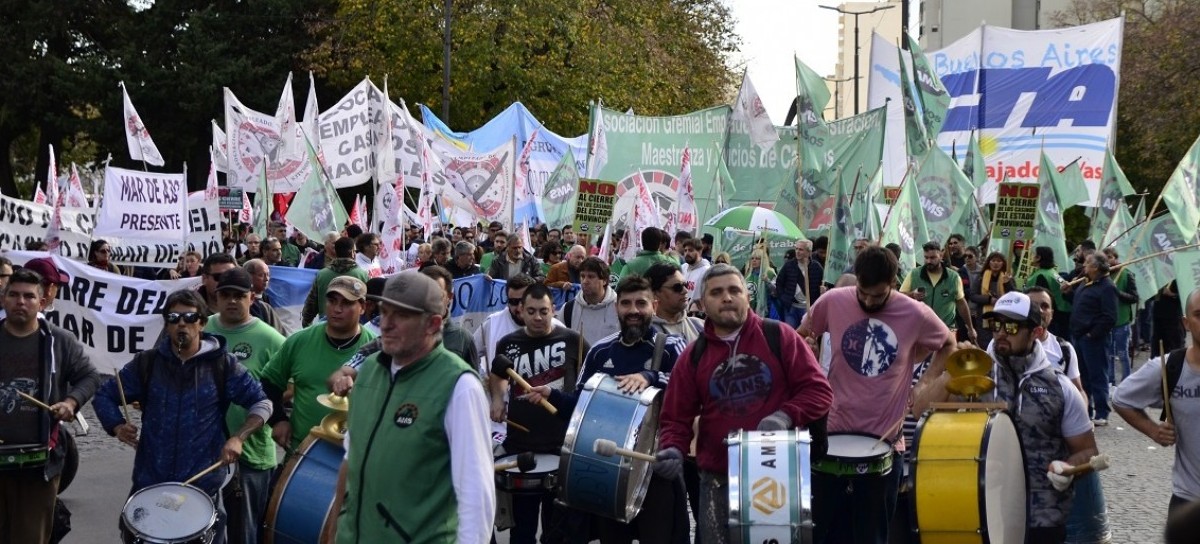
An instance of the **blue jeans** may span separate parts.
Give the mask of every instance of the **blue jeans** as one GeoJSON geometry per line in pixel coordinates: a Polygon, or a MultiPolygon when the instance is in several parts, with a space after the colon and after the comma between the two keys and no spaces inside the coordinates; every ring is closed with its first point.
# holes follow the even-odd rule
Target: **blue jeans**
{"type": "Polygon", "coordinates": [[[800,308],[793,305],[787,305],[783,321],[793,328],[798,327],[807,311],[807,308],[800,308]]]}
{"type": "Polygon", "coordinates": [[[1120,363],[1119,369],[1121,378],[1123,379],[1131,374],[1131,361],[1129,355],[1129,347],[1132,328],[1131,324],[1126,324],[1115,327],[1110,334],[1110,353],[1108,358],[1110,383],[1115,384],[1120,382],[1117,379],[1117,372],[1118,368],[1114,367],[1114,360],[1120,363]]]}
{"type": "Polygon", "coordinates": [[[260,533],[263,529],[265,514],[272,490],[271,481],[274,469],[255,469],[239,461],[239,476],[244,498],[242,505],[231,505],[231,507],[239,507],[243,509],[243,522],[242,542],[249,544],[254,544],[262,541],[260,533]]]}
{"type": "Polygon", "coordinates": [[[818,544],[887,544],[890,522],[895,510],[902,469],[897,465],[887,475],[877,476],[841,477],[812,471],[812,509],[814,525],[814,541],[818,544]]]}
{"type": "Polygon", "coordinates": [[[1105,334],[1104,338],[1092,339],[1082,336],[1074,336],[1073,343],[1080,360],[1081,379],[1092,406],[1093,417],[1097,419],[1107,419],[1110,412],[1108,402],[1109,384],[1107,350],[1109,334],[1105,334]]]}
{"type": "Polygon", "coordinates": [[[1106,542],[1111,537],[1105,500],[1099,474],[1094,471],[1074,478],[1074,498],[1066,521],[1067,543],[1074,544],[1088,544],[1106,542]]]}

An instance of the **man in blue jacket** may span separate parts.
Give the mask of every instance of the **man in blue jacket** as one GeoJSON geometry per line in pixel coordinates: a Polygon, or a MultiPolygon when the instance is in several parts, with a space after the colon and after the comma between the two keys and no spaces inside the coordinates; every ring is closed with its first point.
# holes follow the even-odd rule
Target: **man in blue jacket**
{"type": "Polygon", "coordinates": [[[1117,290],[1109,277],[1110,267],[1104,255],[1098,252],[1088,256],[1082,272],[1086,278],[1082,286],[1076,287],[1069,285],[1062,291],[1072,302],[1070,329],[1072,340],[1080,359],[1080,373],[1091,407],[1094,425],[1105,427],[1110,410],[1108,403],[1109,383],[1111,378],[1108,374],[1109,365],[1107,350],[1110,334],[1116,322],[1118,302],[1117,290]]]}
{"type": "MultiPolygon", "coordinates": [[[[169,295],[164,305],[164,333],[154,349],[139,354],[118,372],[126,401],[141,403],[144,430],[139,438],[139,428],[123,417],[117,383],[111,379],[104,383],[95,398],[95,409],[104,429],[119,440],[136,448],[131,493],[159,483],[185,481],[219,460],[227,464],[235,463],[241,455],[243,442],[269,418],[273,407],[258,383],[225,347],[223,338],[202,332],[209,314],[205,301],[195,291],[181,290],[169,295]],[[248,410],[246,421],[233,436],[226,436],[225,415],[230,401],[248,410]]],[[[214,544],[224,544],[224,511],[219,499],[219,492],[226,478],[226,470],[209,473],[192,484],[213,498],[219,513],[214,544]]]]}

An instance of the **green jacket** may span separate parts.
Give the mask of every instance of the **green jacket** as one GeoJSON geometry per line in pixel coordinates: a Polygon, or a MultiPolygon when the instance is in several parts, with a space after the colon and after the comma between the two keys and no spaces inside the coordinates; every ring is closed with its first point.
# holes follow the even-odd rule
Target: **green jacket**
{"type": "Polygon", "coordinates": [[[679,265],[678,261],[658,251],[651,251],[643,250],[638,252],[635,257],[626,264],[621,272],[621,277],[633,275],[643,275],[653,264],[662,263],[672,264],[678,267],[679,265]]]}
{"type": "Polygon", "coordinates": [[[1034,286],[1039,286],[1045,288],[1050,292],[1053,302],[1055,310],[1061,312],[1070,312],[1072,307],[1070,302],[1063,296],[1060,284],[1058,280],[1059,276],[1054,268],[1043,268],[1035,271],[1028,277],[1025,283],[1025,289],[1034,286]]]}
{"type": "Polygon", "coordinates": [[[923,288],[925,292],[925,302],[949,328],[954,329],[957,307],[956,303],[958,291],[961,286],[961,277],[953,270],[943,267],[943,271],[937,285],[933,285],[926,271],[924,265],[913,270],[910,274],[910,288],[914,291],[923,288]]]}
{"type": "Polygon", "coordinates": [[[413,543],[453,543],[457,536],[457,502],[451,478],[450,448],[444,422],[449,401],[460,375],[474,372],[464,361],[449,352],[440,343],[428,355],[391,376],[391,357],[381,352],[369,357],[361,367],[348,417],[348,426],[351,430],[344,507],[338,519],[338,543],[408,542],[413,543]]]}

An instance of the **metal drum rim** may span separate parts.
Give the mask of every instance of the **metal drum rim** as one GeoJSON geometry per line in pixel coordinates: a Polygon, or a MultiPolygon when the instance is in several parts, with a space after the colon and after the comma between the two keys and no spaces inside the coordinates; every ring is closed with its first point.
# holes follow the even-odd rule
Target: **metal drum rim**
{"type": "MultiPolygon", "coordinates": [[[[212,497],[196,486],[180,482],[162,482],[157,484],[153,484],[140,489],[129,496],[122,508],[120,518],[124,526],[132,533],[140,533],[126,518],[125,514],[134,497],[144,492],[155,488],[168,486],[189,488],[195,491],[208,500],[212,513],[206,526],[198,532],[159,542],[169,543],[174,542],[187,542],[202,536],[206,533],[213,530],[216,524],[218,515],[216,506],[213,502],[212,497]]],[[[154,542],[144,540],[144,536],[139,534],[133,535],[148,543],[154,542]]]]}

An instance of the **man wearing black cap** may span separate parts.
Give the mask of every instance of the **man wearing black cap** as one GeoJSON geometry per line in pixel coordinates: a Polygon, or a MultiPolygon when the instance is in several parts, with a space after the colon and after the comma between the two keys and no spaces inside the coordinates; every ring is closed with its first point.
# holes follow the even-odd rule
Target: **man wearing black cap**
{"type": "MultiPolygon", "coordinates": [[[[1060,473],[1072,466],[1087,463],[1097,452],[1095,437],[1082,395],[1064,374],[1051,364],[1038,338],[1043,331],[1041,310],[1032,304],[1028,296],[1019,292],[1009,292],[996,301],[992,311],[982,315],[990,321],[993,334],[995,389],[995,400],[1007,404],[1020,437],[1024,453],[1029,511],[1027,543],[1062,543],[1066,537],[1066,519],[1076,490],[1071,486],[1075,476],[1065,476],[1060,473]]],[[[931,390],[946,394],[944,386],[949,380],[949,374],[945,372],[931,390]]]]}
{"type": "MultiPolygon", "coordinates": [[[[214,318],[210,318],[204,328],[205,331],[224,338],[227,352],[232,355],[257,379],[270,359],[283,345],[285,338],[274,328],[251,314],[253,280],[245,268],[233,268],[223,273],[216,287],[217,306],[214,318]]],[[[229,507],[231,519],[239,522],[230,524],[230,535],[241,534],[244,542],[258,542],[258,529],[262,524],[271,492],[270,483],[272,472],[277,463],[275,445],[272,441],[270,427],[264,425],[249,436],[243,445],[243,454],[239,460],[238,475],[243,499],[241,504],[229,507]]],[[[245,421],[248,412],[239,406],[231,404],[225,418],[230,433],[235,433],[245,421]]]]}
{"type": "Polygon", "coordinates": [[[398,274],[388,279],[382,295],[371,297],[380,303],[383,351],[365,360],[348,416],[347,453],[339,474],[333,509],[342,512],[335,530],[337,543],[409,541],[481,544],[489,542],[495,511],[495,496],[487,401],[474,368],[442,347],[441,334],[446,307],[443,291],[434,280],[422,274],[398,274]]]}

